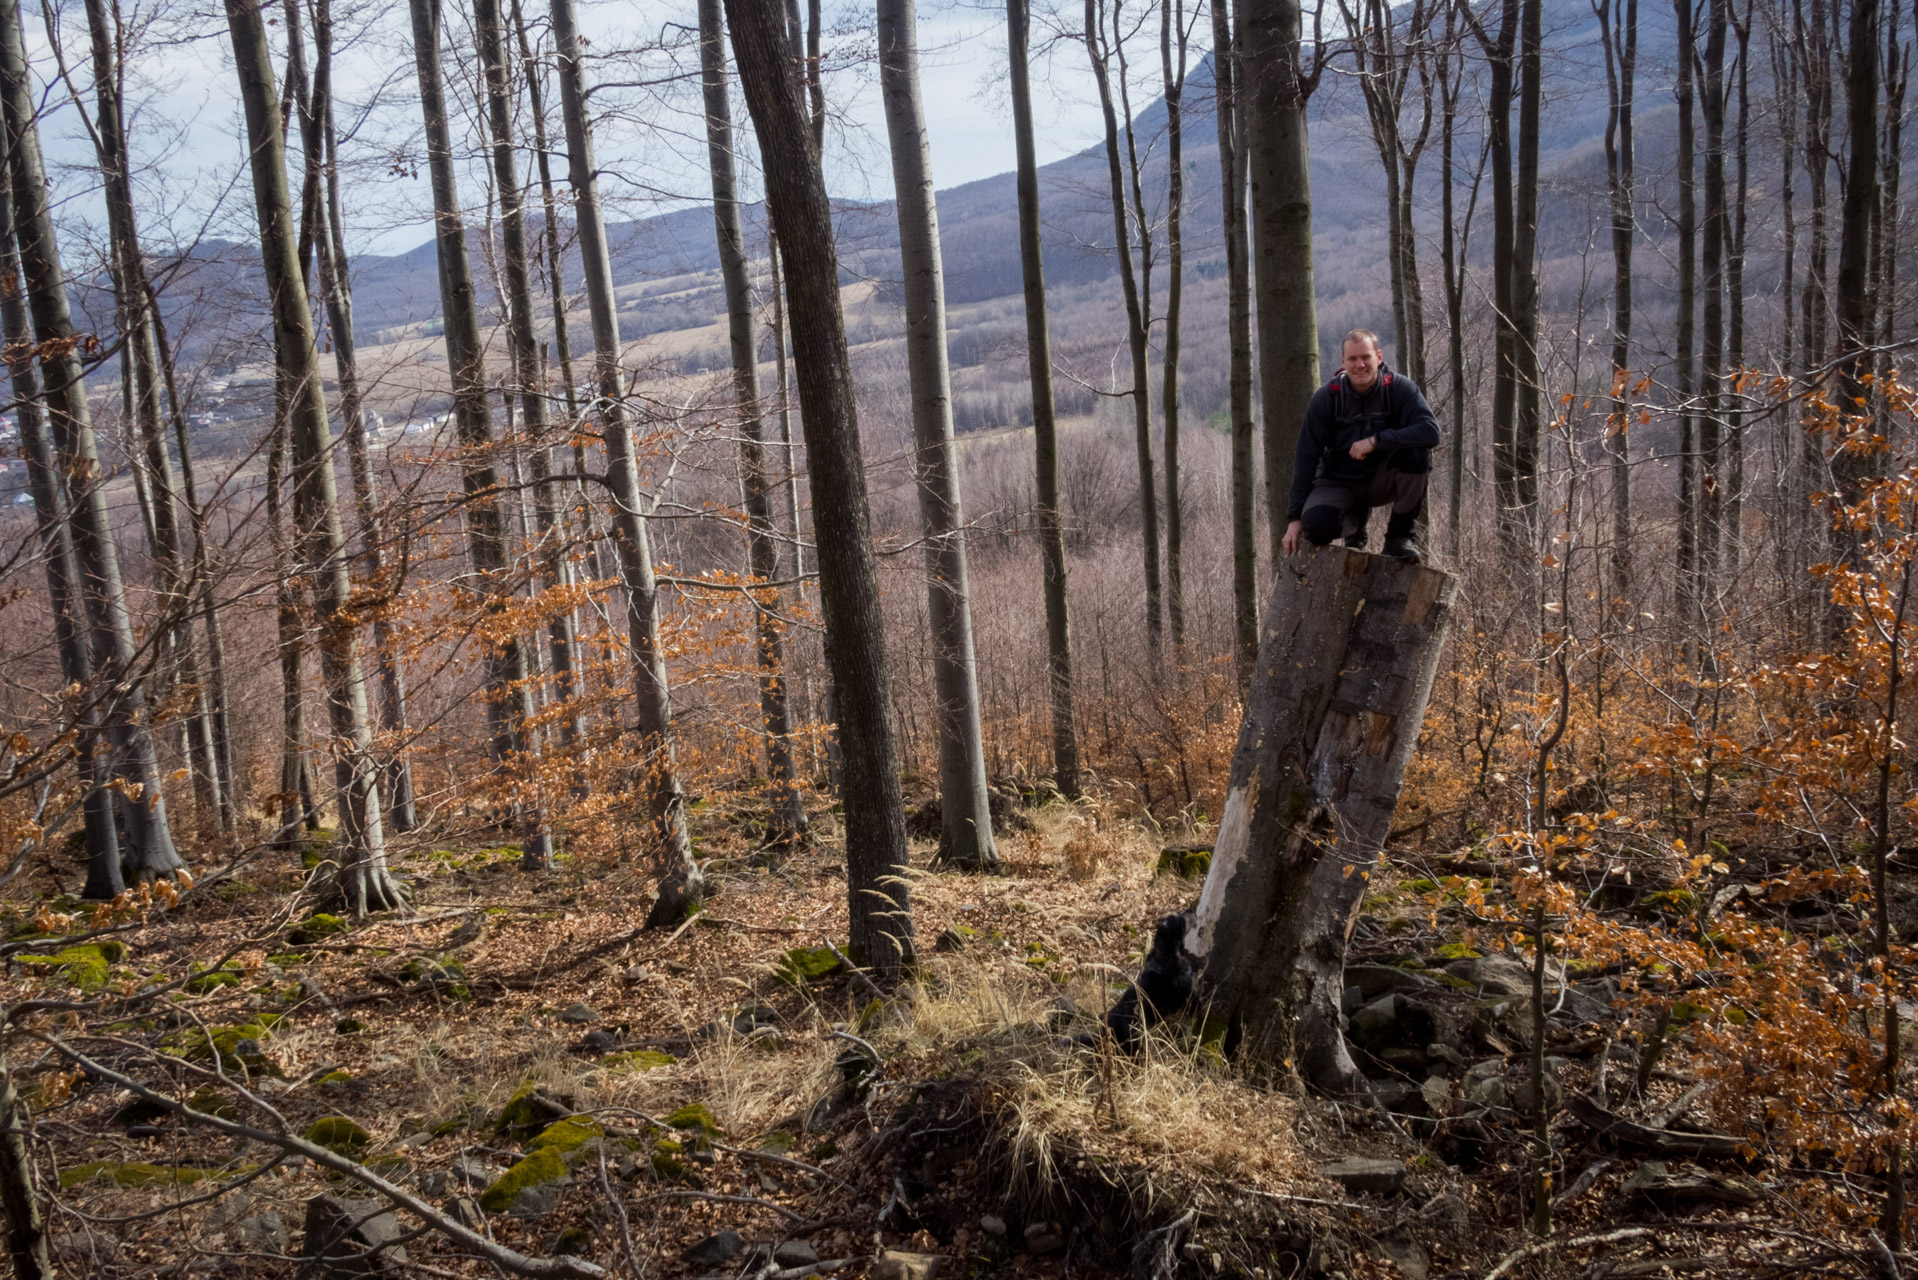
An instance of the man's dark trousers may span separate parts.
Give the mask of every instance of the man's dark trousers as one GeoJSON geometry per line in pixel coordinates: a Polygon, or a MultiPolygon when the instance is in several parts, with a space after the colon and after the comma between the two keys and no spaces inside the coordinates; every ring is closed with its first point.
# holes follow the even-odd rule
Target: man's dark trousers
{"type": "Polygon", "coordinates": [[[1425,472],[1411,474],[1391,468],[1389,461],[1374,472],[1369,481],[1357,482],[1319,478],[1314,484],[1305,501],[1301,517],[1302,533],[1311,543],[1323,546],[1342,538],[1355,545],[1362,544],[1371,508],[1388,505],[1392,508],[1385,533],[1388,539],[1411,536],[1426,493],[1428,476],[1425,472]]]}

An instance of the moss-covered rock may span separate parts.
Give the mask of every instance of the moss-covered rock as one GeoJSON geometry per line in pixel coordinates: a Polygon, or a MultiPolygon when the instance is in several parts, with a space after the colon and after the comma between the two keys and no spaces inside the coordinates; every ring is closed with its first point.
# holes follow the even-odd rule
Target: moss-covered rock
{"type": "Polygon", "coordinates": [[[548,1212],[557,1201],[558,1191],[571,1183],[571,1176],[562,1153],[549,1145],[532,1150],[483,1191],[479,1199],[480,1206],[489,1213],[509,1213],[525,1216],[548,1212]]]}
{"type": "Polygon", "coordinates": [[[350,1159],[360,1159],[371,1142],[371,1135],[361,1126],[347,1117],[329,1116],[315,1121],[305,1132],[304,1137],[311,1142],[350,1159]]]}
{"type": "Polygon", "coordinates": [[[297,947],[349,932],[352,926],[349,922],[337,916],[325,913],[316,913],[292,928],[287,935],[289,945],[297,947]]]}
{"type": "Polygon", "coordinates": [[[721,1130],[709,1108],[704,1103],[690,1102],[676,1109],[665,1118],[668,1125],[677,1130],[692,1132],[710,1140],[720,1136],[721,1130]]]}
{"type": "Polygon", "coordinates": [[[1154,870],[1155,877],[1173,875],[1189,880],[1201,879],[1208,873],[1212,855],[1210,848],[1170,847],[1162,850],[1154,870]]]}
{"type": "Polygon", "coordinates": [[[188,1166],[164,1166],[141,1163],[125,1163],[110,1161],[94,1161],[63,1170],[59,1179],[62,1189],[69,1189],[103,1175],[108,1176],[121,1187],[134,1188],[162,1185],[188,1185],[210,1176],[212,1171],[188,1166]]]}
{"type": "Polygon", "coordinates": [[[284,952],[270,955],[266,957],[266,962],[284,969],[290,969],[307,963],[310,958],[308,954],[300,952],[284,952]]]}
{"type": "Polygon", "coordinates": [[[220,988],[239,986],[243,976],[236,970],[222,968],[216,970],[200,972],[185,983],[185,989],[196,994],[204,994],[220,988]]]}
{"type": "Polygon", "coordinates": [[[231,1119],[238,1116],[237,1109],[231,1100],[211,1086],[203,1086],[192,1094],[188,1100],[188,1106],[199,1114],[231,1119]]]}
{"type": "Polygon", "coordinates": [[[678,1059],[669,1054],[654,1050],[637,1050],[609,1054],[601,1059],[600,1065],[605,1068],[638,1071],[644,1071],[677,1064],[678,1059]]]}
{"type": "Polygon", "coordinates": [[[556,1122],[548,1126],[532,1139],[528,1146],[529,1151],[551,1149],[565,1156],[577,1150],[592,1140],[604,1136],[604,1129],[599,1123],[586,1116],[573,1116],[556,1122]]]}
{"type": "MultiPolygon", "coordinates": [[[[108,979],[111,962],[103,944],[94,943],[70,948],[47,956],[23,955],[15,957],[16,962],[29,971],[57,973],[72,985],[84,991],[95,991],[104,987],[108,979]]],[[[123,944],[111,944],[123,951],[123,944]]]]}
{"type": "Polygon", "coordinates": [[[810,982],[820,980],[840,971],[844,963],[831,947],[823,945],[815,948],[798,947],[785,952],[776,966],[776,971],[782,980],[801,988],[810,982]]]}
{"type": "Polygon", "coordinates": [[[250,1023],[231,1026],[217,1026],[203,1030],[197,1027],[181,1028],[169,1034],[162,1042],[162,1051],[200,1061],[217,1060],[222,1067],[231,1070],[244,1069],[251,1074],[283,1078],[283,1072],[263,1051],[262,1042],[269,1038],[274,1027],[284,1020],[282,1015],[261,1013],[250,1023]]]}
{"type": "Polygon", "coordinates": [[[501,1109],[494,1126],[498,1133],[525,1135],[537,1131],[545,1121],[546,1113],[533,1102],[533,1096],[538,1090],[538,1085],[532,1081],[526,1081],[516,1089],[501,1109]]]}
{"type": "Polygon", "coordinates": [[[671,1139],[662,1139],[656,1142],[650,1158],[650,1164],[655,1176],[663,1181],[680,1181],[686,1176],[686,1166],[680,1157],[685,1150],[684,1145],[671,1139]]]}

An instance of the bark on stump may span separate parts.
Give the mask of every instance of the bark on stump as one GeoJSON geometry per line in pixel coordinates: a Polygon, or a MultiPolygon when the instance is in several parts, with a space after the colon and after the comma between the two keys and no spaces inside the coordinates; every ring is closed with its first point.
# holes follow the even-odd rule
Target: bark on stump
{"type": "Polygon", "coordinates": [[[1339,548],[1324,548],[1281,560],[1268,608],[1212,861],[1198,907],[1196,953],[1205,964],[1202,991],[1209,1035],[1223,1032],[1226,1050],[1258,1063],[1294,1070],[1311,1086],[1330,1093],[1360,1092],[1365,1086],[1344,1045],[1340,1001],[1347,940],[1360,900],[1390,827],[1405,767],[1415,747],[1449,621],[1457,581],[1442,571],[1339,548]]]}

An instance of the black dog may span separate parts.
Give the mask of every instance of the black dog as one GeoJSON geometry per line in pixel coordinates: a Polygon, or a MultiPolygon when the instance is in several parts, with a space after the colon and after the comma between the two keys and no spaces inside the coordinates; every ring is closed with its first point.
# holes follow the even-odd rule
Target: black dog
{"type": "Polygon", "coordinates": [[[1147,1029],[1183,1011],[1192,1000],[1197,972],[1193,957],[1185,948],[1186,933],[1196,924],[1192,911],[1163,917],[1156,926],[1153,943],[1145,958],[1139,978],[1131,984],[1106,1015],[1106,1028],[1113,1038],[1128,1051],[1137,1051],[1147,1029]]]}

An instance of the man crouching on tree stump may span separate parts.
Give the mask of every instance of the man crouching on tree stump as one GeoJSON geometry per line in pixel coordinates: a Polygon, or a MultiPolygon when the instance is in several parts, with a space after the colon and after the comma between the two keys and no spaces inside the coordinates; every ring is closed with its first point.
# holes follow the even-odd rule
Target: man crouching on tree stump
{"type": "Polygon", "coordinates": [[[1347,547],[1364,550],[1370,509],[1389,505],[1384,553],[1416,564],[1422,559],[1414,528],[1425,497],[1430,450],[1441,442],[1436,418],[1415,382],[1385,368],[1375,332],[1354,328],[1342,341],[1342,370],[1310,401],[1299,437],[1283,545],[1286,555],[1297,553],[1302,537],[1320,547],[1342,538],[1347,547]]]}

